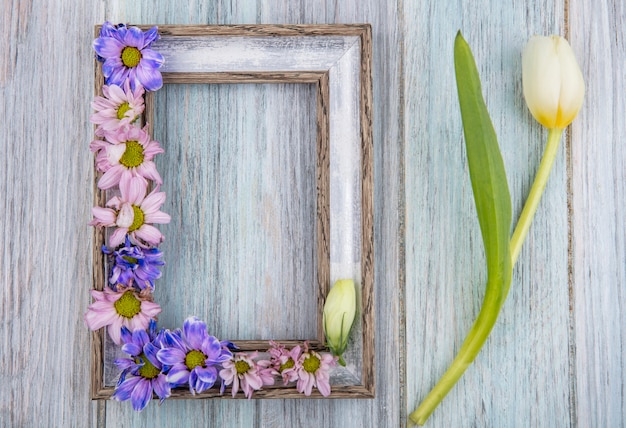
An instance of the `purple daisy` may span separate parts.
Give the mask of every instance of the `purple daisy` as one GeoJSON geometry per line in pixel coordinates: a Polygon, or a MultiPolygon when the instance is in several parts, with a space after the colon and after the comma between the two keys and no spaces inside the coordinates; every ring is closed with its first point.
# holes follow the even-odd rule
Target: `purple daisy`
{"type": "Polygon", "coordinates": [[[102,248],[103,253],[109,255],[112,260],[112,267],[109,281],[113,288],[117,284],[129,285],[132,282],[141,290],[148,288],[152,291],[154,290],[154,281],[161,277],[161,272],[158,267],[162,266],[166,263],[161,260],[163,253],[157,248],[143,248],[139,246],[133,245],[127,235],[125,241],[125,245],[115,250],[109,250],[105,245],[102,248]]]}
{"type": "Polygon", "coordinates": [[[157,357],[162,363],[171,367],[166,380],[173,386],[180,386],[188,384],[192,395],[202,392],[212,387],[218,378],[218,370],[224,362],[229,361],[232,357],[232,353],[216,338],[208,334],[206,324],[196,317],[190,317],[185,320],[182,330],[166,331],[163,344],[164,348],[157,353],[157,357]]]}
{"type": "Polygon", "coordinates": [[[131,333],[126,327],[122,327],[121,336],[123,344],[122,350],[132,357],[115,360],[116,366],[123,370],[112,398],[122,402],[130,399],[134,410],[139,411],[143,410],[151,399],[154,391],[159,398],[161,402],[170,396],[171,389],[164,372],[168,369],[157,359],[156,355],[161,346],[163,338],[163,330],[157,334],[155,321],[151,319],[148,330],[137,330],[131,333]]]}
{"type": "Polygon", "coordinates": [[[100,37],[94,40],[93,46],[98,56],[103,62],[102,69],[107,85],[116,85],[122,87],[127,78],[133,91],[140,85],[150,92],[160,89],[163,83],[161,74],[158,70],[164,62],[163,56],[150,48],[152,42],[159,38],[157,26],[153,27],[144,33],[137,27],[128,27],[122,23],[115,27],[109,22],[104,22],[100,32],[100,37]]]}

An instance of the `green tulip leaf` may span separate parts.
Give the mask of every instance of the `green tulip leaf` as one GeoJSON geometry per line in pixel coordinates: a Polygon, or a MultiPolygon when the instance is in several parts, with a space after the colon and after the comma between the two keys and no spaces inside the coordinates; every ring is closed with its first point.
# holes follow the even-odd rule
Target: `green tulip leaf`
{"type": "Polygon", "coordinates": [[[512,266],[509,236],[512,216],[511,203],[504,165],[498,144],[497,138],[482,95],[480,79],[470,47],[459,32],[456,37],[454,51],[455,67],[459,102],[463,124],[470,176],[478,218],[483,240],[488,275],[484,300],[479,314],[456,357],[447,371],[415,411],[410,416],[411,420],[422,425],[475,359],[494,326],[509,289],[512,277],[512,266]]]}

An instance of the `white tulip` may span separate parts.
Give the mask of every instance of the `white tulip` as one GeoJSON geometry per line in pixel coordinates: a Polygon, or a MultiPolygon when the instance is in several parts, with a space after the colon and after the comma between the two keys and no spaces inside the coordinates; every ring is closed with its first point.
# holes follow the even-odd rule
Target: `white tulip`
{"type": "Polygon", "coordinates": [[[533,36],[523,52],[522,63],[523,92],[528,108],[537,121],[549,129],[563,129],[570,124],[577,114],[583,102],[585,88],[582,74],[570,45],[563,37],[553,35],[548,37],[540,36],[533,36]]]}

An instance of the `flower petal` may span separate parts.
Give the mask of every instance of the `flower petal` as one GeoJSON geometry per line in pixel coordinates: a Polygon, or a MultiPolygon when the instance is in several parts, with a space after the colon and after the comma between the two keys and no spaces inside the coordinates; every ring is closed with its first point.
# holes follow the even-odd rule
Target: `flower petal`
{"type": "Polygon", "coordinates": [[[109,227],[115,225],[116,216],[114,211],[110,208],[96,207],[92,207],[92,213],[94,217],[93,223],[94,222],[98,223],[94,225],[108,226],[109,227]]]}
{"type": "Polygon", "coordinates": [[[124,240],[128,232],[128,228],[117,228],[110,237],[109,240],[109,246],[114,248],[115,247],[119,246],[124,240]]]}
{"type": "Polygon", "coordinates": [[[130,368],[136,366],[136,363],[132,360],[128,358],[120,358],[122,359],[118,359],[114,360],[114,363],[118,369],[120,369],[125,370],[130,368]]]}
{"type": "Polygon", "coordinates": [[[170,215],[161,211],[156,211],[158,212],[148,214],[144,213],[145,215],[144,219],[147,223],[162,224],[166,224],[170,223],[171,219],[170,215]]]}
{"type": "Polygon", "coordinates": [[[104,58],[116,57],[120,55],[123,48],[123,44],[113,38],[109,37],[100,37],[95,39],[93,43],[93,47],[98,55],[104,58]]]}
{"type": "Polygon", "coordinates": [[[116,225],[121,228],[129,228],[133,224],[134,220],[134,209],[130,203],[127,202],[122,204],[121,208],[117,215],[116,221],[116,225]]]}
{"type": "Polygon", "coordinates": [[[177,364],[171,368],[166,378],[167,382],[173,385],[178,386],[185,384],[189,381],[190,373],[184,364],[177,364]]]}
{"type": "Polygon", "coordinates": [[[121,328],[123,320],[118,316],[116,320],[111,324],[109,325],[107,330],[108,330],[109,335],[115,344],[120,345],[121,343],[121,328]]]}
{"type": "Polygon", "coordinates": [[[160,373],[152,382],[153,389],[157,396],[162,400],[168,398],[171,394],[171,389],[169,384],[166,379],[166,376],[160,373]]]}
{"type": "Polygon", "coordinates": [[[136,177],[129,177],[126,179],[122,178],[120,181],[120,192],[123,200],[127,201],[132,204],[140,207],[146,194],[147,186],[147,182],[144,178],[135,176],[136,177]]]}
{"type": "Polygon", "coordinates": [[[127,377],[116,389],[112,397],[114,399],[118,401],[125,401],[131,398],[131,395],[134,389],[137,384],[142,378],[133,376],[131,377],[127,377]]]}
{"type": "Polygon", "coordinates": [[[150,225],[144,224],[137,230],[133,232],[136,236],[138,238],[144,241],[149,244],[154,245],[158,245],[164,240],[164,236],[155,227],[150,225]]]}
{"type": "Polygon", "coordinates": [[[181,350],[177,348],[165,348],[157,351],[157,357],[159,361],[163,364],[168,365],[174,365],[181,364],[185,361],[186,353],[181,350]]]}
{"type": "Polygon", "coordinates": [[[129,27],[123,39],[125,44],[128,46],[137,47],[135,48],[142,49],[144,46],[144,39],[143,32],[137,27],[133,27],[129,27]]]}
{"type": "Polygon", "coordinates": [[[141,312],[147,316],[151,318],[153,318],[160,313],[161,313],[162,309],[161,309],[160,305],[154,302],[146,301],[142,301],[141,304],[141,312]]]}
{"type": "Polygon", "coordinates": [[[111,324],[115,319],[119,317],[117,313],[111,305],[106,305],[110,307],[110,311],[102,312],[91,310],[91,305],[89,310],[84,314],[84,320],[90,330],[94,331],[111,324]]]}
{"type": "Polygon", "coordinates": [[[184,339],[191,349],[199,350],[203,347],[203,343],[208,337],[207,328],[205,323],[196,317],[188,317],[185,321],[183,327],[183,337],[184,339]]]}
{"type": "Polygon", "coordinates": [[[150,381],[146,379],[141,379],[136,385],[131,394],[131,400],[132,406],[135,411],[140,411],[145,408],[152,397],[152,386],[150,381]]]}
{"type": "Polygon", "coordinates": [[[156,213],[163,204],[166,198],[166,192],[161,192],[154,191],[147,195],[141,204],[141,210],[146,214],[156,213]]]}
{"type": "Polygon", "coordinates": [[[134,343],[125,343],[122,347],[122,351],[127,354],[132,356],[136,356],[140,355],[143,351],[141,347],[134,343]]]}
{"type": "Polygon", "coordinates": [[[329,381],[323,377],[318,376],[317,379],[316,384],[317,388],[324,397],[328,397],[331,393],[331,389],[329,381]]]}
{"type": "Polygon", "coordinates": [[[115,165],[107,170],[105,173],[100,179],[97,184],[99,188],[104,190],[109,189],[119,184],[122,175],[125,170],[123,166],[119,165],[115,165]]]}
{"type": "Polygon", "coordinates": [[[151,91],[155,91],[161,88],[163,84],[162,77],[161,73],[155,69],[150,66],[149,62],[144,61],[140,61],[139,65],[135,68],[136,72],[136,77],[146,90],[151,91]]]}
{"type": "Polygon", "coordinates": [[[158,184],[162,184],[163,182],[154,162],[150,161],[145,161],[137,167],[138,174],[148,179],[153,181],[158,184]]]}
{"type": "Polygon", "coordinates": [[[144,66],[148,66],[154,69],[160,68],[164,62],[163,56],[159,53],[151,49],[143,49],[142,52],[142,59],[145,63],[144,66]]]}
{"type": "Polygon", "coordinates": [[[144,345],[143,351],[147,359],[149,360],[151,364],[158,368],[162,368],[162,363],[158,360],[157,355],[160,349],[152,343],[146,343],[148,344],[144,345]]]}
{"type": "Polygon", "coordinates": [[[194,369],[199,379],[203,382],[213,385],[217,378],[217,370],[213,367],[208,367],[204,368],[199,366],[194,369]]]}
{"type": "Polygon", "coordinates": [[[158,26],[154,26],[148,30],[144,33],[144,48],[160,38],[158,32],[158,26]]]}

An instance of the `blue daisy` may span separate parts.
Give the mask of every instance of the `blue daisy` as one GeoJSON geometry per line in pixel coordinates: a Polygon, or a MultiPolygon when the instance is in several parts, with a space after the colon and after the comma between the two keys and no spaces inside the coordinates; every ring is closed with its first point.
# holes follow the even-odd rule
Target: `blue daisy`
{"type": "Polygon", "coordinates": [[[143,248],[132,244],[128,236],[126,236],[125,245],[115,250],[110,250],[105,246],[102,247],[102,251],[113,259],[111,272],[109,281],[112,285],[121,284],[128,286],[132,280],[141,291],[147,288],[153,291],[155,286],[154,281],[161,277],[161,272],[158,268],[166,263],[161,259],[163,254],[158,248],[143,248]]]}
{"type": "Polygon", "coordinates": [[[163,348],[157,353],[157,357],[161,363],[171,367],[167,376],[167,380],[173,387],[188,384],[192,394],[200,393],[212,387],[218,378],[218,372],[224,362],[229,361],[233,356],[227,345],[222,343],[216,338],[207,333],[206,324],[196,317],[190,317],[185,320],[182,330],[166,331],[164,335],[163,348]]]}
{"type": "Polygon", "coordinates": [[[166,374],[169,368],[161,363],[156,356],[163,340],[163,330],[157,334],[155,321],[151,320],[148,330],[137,330],[131,333],[126,327],[122,327],[121,335],[123,343],[122,350],[132,357],[115,360],[116,366],[123,370],[112,398],[121,401],[131,400],[132,408],[137,411],[143,410],[152,398],[154,392],[158,396],[161,402],[171,395],[171,387],[166,378],[166,374]]]}
{"type": "Polygon", "coordinates": [[[159,38],[158,31],[156,26],[143,33],[138,27],[128,27],[122,24],[115,26],[109,22],[105,22],[102,27],[98,38],[94,40],[93,46],[99,59],[103,61],[102,69],[107,85],[116,85],[122,87],[125,81],[129,80],[131,87],[134,91],[139,84],[149,91],[154,91],[160,89],[163,83],[161,74],[158,70],[164,62],[163,56],[150,48],[152,42],[159,38]]]}

